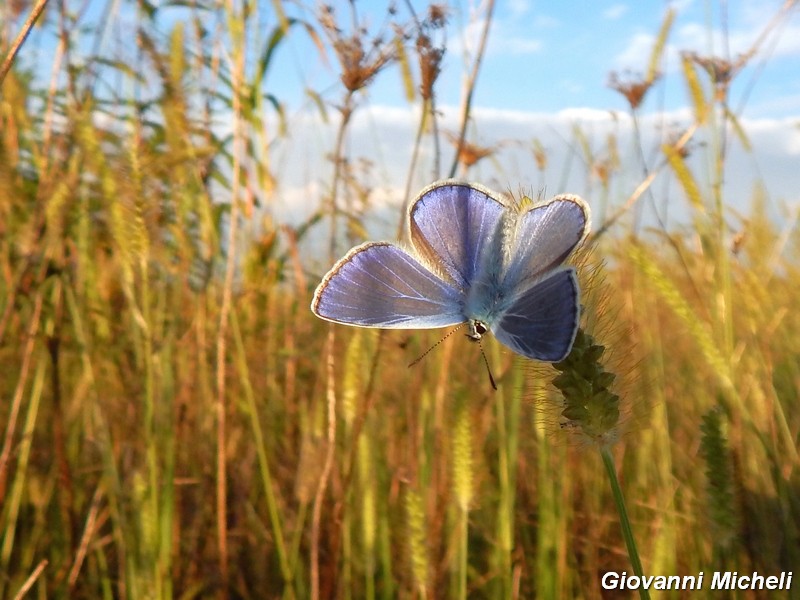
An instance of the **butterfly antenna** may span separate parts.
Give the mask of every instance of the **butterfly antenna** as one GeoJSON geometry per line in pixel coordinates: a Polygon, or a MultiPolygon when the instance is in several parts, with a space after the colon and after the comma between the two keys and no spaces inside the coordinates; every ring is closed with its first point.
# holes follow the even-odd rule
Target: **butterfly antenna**
{"type": "Polygon", "coordinates": [[[410,368],[417,364],[435,348],[438,346],[448,338],[454,333],[461,329],[465,323],[462,323],[452,330],[445,335],[439,340],[430,347],[421,355],[410,363],[409,363],[408,367],[410,368]]]}
{"type": "Polygon", "coordinates": [[[479,339],[479,345],[482,357],[483,357],[485,365],[486,365],[487,371],[492,388],[496,391],[498,389],[494,378],[492,374],[490,366],[487,357],[481,344],[479,339]]]}

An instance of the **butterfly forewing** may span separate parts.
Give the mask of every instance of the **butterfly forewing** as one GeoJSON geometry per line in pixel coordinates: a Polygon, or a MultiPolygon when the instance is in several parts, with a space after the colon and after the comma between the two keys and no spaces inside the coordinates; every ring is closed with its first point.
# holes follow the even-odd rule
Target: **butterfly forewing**
{"type": "Polygon", "coordinates": [[[525,287],[526,283],[541,277],[545,274],[559,267],[575,248],[585,237],[589,228],[589,208],[578,196],[562,195],[556,197],[546,204],[533,208],[519,216],[510,255],[510,263],[505,274],[504,285],[507,289],[525,287]]]}
{"type": "Polygon", "coordinates": [[[461,292],[451,284],[440,279],[404,250],[390,243],[367,243],[353,249],[333,267],[317,288],[312,304],[312,311],[321,318],[341,323],[365,327],[398,328],[428,328],[443,327],[464,322],[461,292]]]}
{"type": "Polygon", "coordinates": [[[408,211],[411,237],[415,249],[430,264],[436,266],[460,288],[466,290],[481,270],[486,268],[486,261],[495,257],[499,262],[502,258],[499,246],[505,206],[488,191],[475,185],[452,182],[443,182],[424,190],[408,211]]]}

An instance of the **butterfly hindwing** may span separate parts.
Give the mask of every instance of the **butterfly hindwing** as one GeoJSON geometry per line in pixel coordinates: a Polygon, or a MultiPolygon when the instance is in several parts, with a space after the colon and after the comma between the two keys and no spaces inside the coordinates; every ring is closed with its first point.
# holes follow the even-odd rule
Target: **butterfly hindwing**
{"type": "Polygon", "coordinates": [[[492,326],[492,331],[499,341],[521,355],[542,361],[556,362],[564,359],[571,349],[577,331],[579,319],[579,289],[576,274],[573,267],[559,270],[536,282],[529,288],[517,296],[492,326]]]}
{"type": "Polygon", "coordinates": [[[388,243],[366,243],[354,248],[332,268],[317,288],[312,304],[312,311],[321,318],[340,323],[365,327],[398,328],[430,328],[443,327],[463,322],[463,298],[459,290],[432,273],[415,258],[399,247],[388,243]]]}

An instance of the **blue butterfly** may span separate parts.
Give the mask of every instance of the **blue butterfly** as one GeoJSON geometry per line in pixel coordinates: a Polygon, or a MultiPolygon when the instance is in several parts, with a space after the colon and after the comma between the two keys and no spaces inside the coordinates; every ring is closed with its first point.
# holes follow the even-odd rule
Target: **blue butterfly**
{"type": "Polygon", "coordinates": [[[526,357],[552,363],[565,359],[573,344],[579,323],[579,288],[575,268],[562,266],[565,260],[585,238],[589,230],[589,207],[575,195],[560,195],[543,204],[525,209],[509,203],[495,193],[479,185],[448,180],[432,184],[421,192],[407,212],[412,250],[387,242],[367,242],[352,249],[328,272],[316,289],[310,309],[320,318],[339,323],[363,327],[425,329],[468,323],[470,339],[479,340],[489,329],[505,346],[526,357]]]}

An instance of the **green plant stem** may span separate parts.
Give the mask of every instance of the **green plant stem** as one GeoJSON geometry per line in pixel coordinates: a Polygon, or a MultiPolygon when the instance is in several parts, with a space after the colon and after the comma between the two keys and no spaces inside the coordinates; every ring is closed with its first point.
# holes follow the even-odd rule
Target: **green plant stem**
{"type": "MultiPolygon", "coordinates": [[[[239,220],[239,199],[242,186],[240,165],[245,151],[242,118],[242,99],[240,93],[244,81],[245,63],[245,29],[243,25],[232,31],[232,63],[231,68],[232,92],[232,146],[230,206],[225,273],[219,312],[219,324],[216,337],[216,392],[215,411],[217,419],[216,506],[218,563],[220,572],[220,597],[227,597],[230,571],[229,563],[227,512],[227,473],[226,466],[227,432],[226,379],[227,339],[237,259],[237,240],[239,220]]],[[[236,22],[240,17],[236,10],[236,3],[229,0],[225,10],[231,23],[236,22]]]]}
{"type": "Polygon", "coordinates": [[[13,442],[16,429],[17,420],[23,399],[30,366],[41,321],[41,313],[44,300],[44,293],[38,289],[33,304],[33,311],[29,321],[27,338],[22,356],[22,361],[19,370],[18,382],[15,389],[7,419],[2,449],[0,453],[0,499],[5,497],[8,466],[12,456],[13,442]]]}
{"type": "Polygon", "coordinates": [[[310,571],[311,575],[311,598],[319,598],[319,552],[320,528],[322,505],[332,470],[334,461],[336,438],[336,393],[334,380],[335,374],[335,359],[334,355],[335,331],[331,326],[328,333],[326,371],[327,378],[326,389],[326,397],[328,413],[327,446],[323,469],[315,496],[312,511],[310,571]]]}
{"type": "Polygon", "coordinates": [[[509,449],[509,437],[507,428],[505,400],[503,394],[496,393],[496,417],[498,440],[498,461],[500,501],[498,510],[497,531],[498,541],[495,549],[501,570],[500,578],[503,588],[503,597],[508,598],[512,597],[512,556],[514,535],[513,526],[514,517],[513,512],[514,490],[511,480],[511,463],[509,449]]]}
{"type": "MultiPolygon", "coordinates": [[[[0,572],[8,574],[20,516],[20,509],[24,506],[23,502],[29,463],[33,441],[36,421],[42,396],[47,367],[47,359],[45,354],[40,352],[36,359],[36,369],[32,384],[23,430],[23,436],[19,443],[17,459],[17,467],[8,496],[4,498],[3,509],[4,510],[0,541],[0,572]]],[[[4,577],[0,584],[0,597],[6,597],[4,590],[7,582],[4,577]]]]}
{"type": "MultiPolygon", "coordinates": [[[[608,476],[617,509],[620,519],[620,523],[630,559],[635,575],[639,577],[644,577],[643,569],[633,534],[619,481],[616,474],[616,469],[614,459],[608,447],[603,447],[600,451],[608,476]]],[[[643,600],[649,600],[650,596],[648,590],[640,586],[639,591],[640,598],[643,600]]]]}
{"type": "Polygon", "coordinates": [[[245,347],[239,322],[238,313],[233,306],[230,313],[230,323],[233,340],[235,344],[235,361],[244,397],[242,403],[243,409],[249,421],[256,451],[259,472],[263,488],[282,577],[293,598],[293,564],[287,553],[279,505],[274,489],[273,479],[269,463],[264,433],[259,418],[256,399],[251,382],[250,370],[247,364],[245,347]]]}

